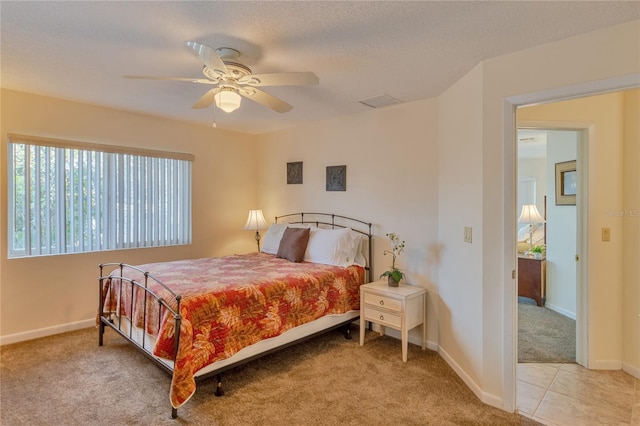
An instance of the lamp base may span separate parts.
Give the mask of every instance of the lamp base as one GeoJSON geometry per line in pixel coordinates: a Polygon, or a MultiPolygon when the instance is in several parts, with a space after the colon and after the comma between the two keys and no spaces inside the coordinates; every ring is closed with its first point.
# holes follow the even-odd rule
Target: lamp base
{"type": "Polygon", "coordinates": [[[257,244],[258,252],[260,252],[260,243],[261,237],[259,233],[260,232],[256,230],[256,232],[255,239],[257,244]]]}
{"type": "Polygon", "coordinates": [[[530,255],[533,253],[533,232],[534,234],[533,224],[531,224],[529,225],[530,243],[530,248],[527,254],[530,255]]]}

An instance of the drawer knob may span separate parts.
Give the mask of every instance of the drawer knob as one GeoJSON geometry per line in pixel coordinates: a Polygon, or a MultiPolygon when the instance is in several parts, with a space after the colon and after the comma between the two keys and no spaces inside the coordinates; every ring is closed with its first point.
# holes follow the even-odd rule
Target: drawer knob
{"type": "Polygon", "coordinates": [[[380,320],[384,320],[384,316],[382,315],[380,315],[380,320]]]}
{"type": "Polygon", "coordinates": [[[380,305],[384,305],[384,300],[380,300],[379,303],[380,305]]]}

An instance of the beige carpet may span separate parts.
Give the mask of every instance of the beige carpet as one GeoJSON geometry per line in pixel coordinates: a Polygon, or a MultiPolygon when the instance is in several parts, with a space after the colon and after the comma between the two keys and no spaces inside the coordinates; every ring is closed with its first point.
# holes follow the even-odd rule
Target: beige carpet
{"type": "MultiPolygon", "coordinates": [[[[105,346],[97,347],[97,330],[87,329],[0,348],[0,423],[5,426],[18,425],[217,425],[496,425],[538,424],[531,420],[484,405],[475,396],[435,352],[410,345],[408,363],[401,363],[400,341],[368,331],[364,347],[357,346],[357,338],[346,340],[340,332],[331,332],[223,374],[225,397],[214,397],[214,381],[201,383],[192,399],[178,410],[179,419],[171,420],[168,393],[170,377],[110,330],[105,334],[105,346]]],[[[355,337],[359,330],[354,326],[352,330],[355,337]]]]}
{"type": "Polygon", "coordinates": [[[545,307],[539,307],[534,304],[518,303],[518,362],[523,363],[527,362],[544,363],[576,363],[576,322],[572,319],[545,307]]]}

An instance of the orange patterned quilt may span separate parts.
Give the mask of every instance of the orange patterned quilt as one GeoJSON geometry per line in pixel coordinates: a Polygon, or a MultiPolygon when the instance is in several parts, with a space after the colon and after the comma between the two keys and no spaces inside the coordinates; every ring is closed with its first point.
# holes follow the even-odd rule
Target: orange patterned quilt
{"type": "MultiPolygon", "coordinates": [[[[170,396],[173,407],[177,408],[186,402],[195,391],[195,373],[202,368],[217,361],[230,357],[243,348],[329,314],[339,314],[359,309],[359,287],[364,281],[364,268],[357,266],[345,268],[304,262],[295,263],[263,253],[157,263],[137,266],[151,274],[181,296],[180,311],[182,318],[179,350],[175,360],[170,396]]],[[[118,270],[111,274],[114,278],[106,282],[104,292],[110,285],[109,298],[105,303],[105,312],[115,312],[120,297],[120,312],[133,320],[135,325],[158,337],[153,352],[157,356],[174,360],[175,321],[172,315],[159,312],[158,306],[148,296],[145,310],[144,296],[136,297],[134,290],[133,316],[131,312],[131,287],[123,284],[122,295],[118,296],[120,286],[118,270]]],[[[167,291],[155,283],[148,286],[167,301],[172,300],[167,291]]],[[[128,277],[143,284],[144,276],[127,273],[128,277]]]]}

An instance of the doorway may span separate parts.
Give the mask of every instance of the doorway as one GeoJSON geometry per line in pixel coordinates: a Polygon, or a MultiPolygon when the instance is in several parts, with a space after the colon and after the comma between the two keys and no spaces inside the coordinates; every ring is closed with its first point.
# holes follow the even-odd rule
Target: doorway
{"type": "MultiPolygon", "coordinates": [[[[577,287],[575,310],[577,324],[586,324],[589,317],[590,329],[577,330],[577,361],[590,370],[574,365],[576,370],[560,372],[566,375],[585,372],[585,377],[605,373],[598,370],[614,370],[621,378],[628,374],[638,377],[638,336],[637,330],[624,324],[633,324],[637,305],[638,293],[633,280],[623,279],[627,270],[634,271],[633,262],[619,260],[629,258],[638,252],[623,242],[634,237],[627,231],[634,228],[618,226],[621,222],[607,220],[610,214],[607,206],[637,204],[638,192],[622,191],[623,183],[629,181],[628,176],[633,176],[630,159],[637,158],[637,139],[625,137],[619,127],[615,130],[607,129],[601,118],[609,115],[613,123],[618,116],[618,126],[623,126],[621,117],[628,107],[635,114],[636,108],[629,100],[638,93],[635,89],[635,95],[627,97],[627,91],[588,96],[547,104],[549,115],[517,113],[519,126],[525,121],[528,128],[583,129],[577,157],[577,179],[581,179],[584,192],[582,203],[577,202],[576,247],[584,249],[574,252],[580,256],[575,278],[584,285],[577,287]],[[581,160],[586,164],[595,165],[595,175],[591,176],[592,188],[587,188],[587,167],[580,167],[581,160]],[[580,116],[575,113],[588,110],[579,108],[581,101],[594,108],[590,115],[580,116]],[[591,207],[591,220],[587,221],[587,206],[591,207]],[[628,295],[627,302],[621,303],[623,293],[628,295]],[[594,261],[587,267],[588,253],[594,261]],[[588,247],[586,237],[588,233],[591,237],[588,247]],[[617,242],[610,236],[614,234],[618,235],[617,242]],[[610,348],[623,347],[622,352],[610,348]],[[625,251],[627,246],[631,248],[630,254],[625,251]]],[[[518,219],[515,212],[517,200],[514,192],[510,216],[518,219]]],[[[549,204],[555,203],[555,188],[547,194],[549,204]]],[[[516,360],[514,371],[516,380],[521,377],[516,360]]],[[[517,182],[517,169],[516,165],[512,182],[517,182]]],[[[513,102],[516,106],[534,102],[513,102]]],[[[514,388],[519,407],[520,398],[514,388]]],[[[514,235],[518,231],[514,225],[514,235]]]]}
{"type": "MultiPolygon", "coordinates": [[[[576,330],[586,328],[586,323],[576,324],[578,307],[577,296],[579,288],[584,288],[577,280],[577,260],[581,251],[579,245],[584,239],[578,232],[578,217],[584,197],[577,184],[577,171],[578,152],[586,152],[580,146],[588,146],[588,141],[580,130],[561,129],[525,126],[518,127],[518,162],[517,215],[518,229],[516,241],[517,258],[518,314],[518,363],[576,363],[576,330]],[[565,187],[557,187],[558,179],[562,179],[565,187]],[[558,188],[568,196],[558,195],[558,188]]],[[[581,155],[581,168],[587,163],[585,155],[581,155]]],[[[582,353],[579,359],[587,359],[582,353]]]]}

